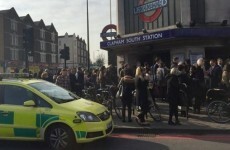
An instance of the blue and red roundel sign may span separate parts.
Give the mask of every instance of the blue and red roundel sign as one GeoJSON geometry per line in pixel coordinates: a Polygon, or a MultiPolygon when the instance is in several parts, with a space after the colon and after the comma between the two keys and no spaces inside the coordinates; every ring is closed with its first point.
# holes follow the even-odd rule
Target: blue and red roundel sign
{"type": "Polygon", "coordinates": [[[116,25],[112,24],[108,24],[110,25],[106,25],[103,29],[101,35],[100,35],[103,40],[103,41],[107,41],[108,40],[107,37],[113,37],[117,35],[117,33],[115,32],[108,32],[106,31],[112,30],[112,29],[116,31],[117,29],[116,25]]]}
{"type": "Polygon", "coordinates": [[[156,20],[160,15],[163,7],[165,7],[168,3],[168,1],[166,0],[139,0],[139,5],[136,7],[134,7],[134,14],[135,14],[139,15],[140,19],[145,22],[152,22],[156,20]]]}

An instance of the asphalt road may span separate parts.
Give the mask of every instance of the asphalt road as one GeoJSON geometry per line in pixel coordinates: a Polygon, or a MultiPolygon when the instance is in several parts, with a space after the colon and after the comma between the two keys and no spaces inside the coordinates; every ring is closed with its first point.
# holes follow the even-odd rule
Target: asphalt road
{"type": "MultiPolygon", "coordinates": [[[[112,134],[111,136],[105,139],[86,144],[80,146],[79,149],[84,150],[129,150],[127,149],[134,150],[155,150],[153,149],[160,150],[202,150],[206,149],[211,150],[218,150],[216,149],[225,150],[229,150],[230,144],[230,135],[174,135],[176,134],[170,135],[166,135],[160,134],[162,135],[146,134],[112,134]]],[[[0,149],[3,150],[49,150],[46,144],[42,142],[28,142],[4,141],[0,140],[0,149]]]]}

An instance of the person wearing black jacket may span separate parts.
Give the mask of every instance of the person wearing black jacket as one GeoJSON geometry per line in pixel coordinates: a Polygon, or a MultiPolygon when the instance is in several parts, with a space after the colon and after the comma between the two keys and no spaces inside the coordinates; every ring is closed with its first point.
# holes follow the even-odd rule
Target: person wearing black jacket
{"type": "Polygon", "coordinates": [[[75,74],[77,81],[76,91],[78,96],[82,96],[82,91],[84,88],[84,72],[83,72],[81,67],[78,67],[78,70],[76,74],[75,74]]]}
{"type": "Polygon", "coordinates": [[[211,58],[210,63],[209,74],[208,74],[210,78],[210,83],[211,81],[210,86],[210,88],[218,88],[220,84],[222,76],[222,70],[220,66],[218,65],[217,64],[216,60],[212,59],[211,58]]]}
{"type": "Polygon", "coordinates": [[[179,92],[179,81],[178,77],[179,73],[178,68],[175,68],[175,67],[170,70],[170,74],[166,77],[167,81],[167,99],[169,103],[169,117],[168,124],[171,125],[180,125],[180,123],[178,117],[178,108],[179,92]],[[175,117],[175,124],[172,120],[173,114],[175,117]]]}
{"type": "Polygon", "coordinates": [[[132,77],[132,73],[130,69],[125,69],[124,72],[124,77],[122,77],[118,85],[118,86],[122,85],[123,86],[122,97],[121,96],[122,104],[122,120],[123,122],[127,121],[125,120],[126,116],[125,118],[125,111],[127,106],[128,108],[128,122],[132,122],[131,115],[131,109],[133,98],[132,93],[135,88],[134,83],[134,78],[132,77]]]}
{"type": "Polygon", "coordinates": [[[141,124],[142,125],[148,125],[146,124],[148,123],[144,124],[145,122],[145,117],[148,111],[149,104],[148,99],[148,80],[145,76],[145,73],[144,68],[138,67],[136,70],[135,83],[136,93],[136,97],[139,104],[140,104],[141,110],[140,114],[138,115],[136,119],[137,123],[141,124]]]}
{"type": "Polygon", "coordinates": [[[76,68],[72,68],[69,75],[70,81],[70,87],[72,92],[76,93],[77,88],[76,87],[77,81],[75,73],[76,75],[76,68]]]}

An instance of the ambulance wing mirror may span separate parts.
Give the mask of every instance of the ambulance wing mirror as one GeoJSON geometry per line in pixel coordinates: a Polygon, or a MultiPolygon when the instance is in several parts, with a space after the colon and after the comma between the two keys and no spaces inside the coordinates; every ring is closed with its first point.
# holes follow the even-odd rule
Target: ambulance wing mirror
{"type": "Polygon", "coordinates": [[[24,106],[29,107],[35,107],[36,105],[34,101],[33,100],[29,100],[24,102],[24,106]]]}

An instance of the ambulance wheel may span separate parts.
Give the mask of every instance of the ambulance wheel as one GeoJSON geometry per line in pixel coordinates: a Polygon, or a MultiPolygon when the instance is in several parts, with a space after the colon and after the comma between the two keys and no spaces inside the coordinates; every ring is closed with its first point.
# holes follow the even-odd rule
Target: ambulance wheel
{"type": "Polygon", "coordinates": [[[47,132],[46,135],[45,139],[46,141],[52,149],[57,150],[68,150],[73,149],[74,146],[75,148],[76,142],[75,137],[72,130],[67,126],[65,125],[61,125],[61,124],[59,125],[55,125],[50,127],[47,132]]]}

